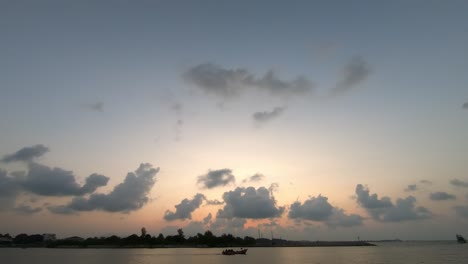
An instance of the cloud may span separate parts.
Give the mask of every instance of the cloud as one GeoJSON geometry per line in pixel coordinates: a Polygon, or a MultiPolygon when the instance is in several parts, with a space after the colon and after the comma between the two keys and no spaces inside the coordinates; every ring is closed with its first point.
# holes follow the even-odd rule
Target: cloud
{"type": "Polygon", "coordinates": [[[72,172],[59,168],[51,168],[47,166],[32,162],[28,163],[28,171],[26,175],[17,180],[23,189],[38,195],[49,196],[80,196],[94,192],[98,188],[107,185],[109,178],[105,176],[97,174],[93,174],[87,177],[83,186],[80,186],[76,181],[75,177],[72,172]]]}
{"type": "Polygon", "coordinates": [[[199,193],[197,194],[196,194],[192,200],[186,199],[182,200],[178,205],[175,205],[176,211],[174,212],[167,210],[164,215],[164,218],[166,221],[181,220],[191,219],[191,215],[193,211],[194,211],[200,207],[202,203],[206,198],[203,194],[199,193]]]}
{"type": "Polygon", "coordinates": [[[197,183],[202,184],[204,188],[211,189],[217,187],[224,186],[235,182],[235,177],[230,169],[224,168],[226,169],[215,170],[211,171],[210,169],[207,174],[202,175],[198,177],[197,183]]]}
{"type": "Polygon", "coordinates": [[[66,214],[83,211],[87,211],[100,210],[110,212],[123,212],[125,213],[139,209],[145,205],[149,201],[148,194],[155,183],[155,175],[159,172],[159,168],[153,168],[151,164],[147,163],[142,163],[135,172],[129,172],[123,182],[114,187],[114,188],[109,194],[92,194],[87,198],[77,197],[73,199],[69,204],[61,206],[49,207],[49,210],[54,213],[66,214]]]}
{"type": "Polygon", "coordinates": [[[271,193],[278,191],[279,185],[278,183],[272,183],[268,189],[271,193]]]}
{"type": "Polygon", "coordinates": [[[233,191],[225,192],[223,195],[223,199],[225,203],[224,208],[219,210],[217,214],[217,218],[243,218],[258,219],[280,217],[284,211],[284,207],[278,207],[275,199],[271,192],[267,188],[263,187],[256,189],[253,187],[242,188],[244,187],[238,187],[233,191]]]}
{"type": "Polygon", "coordinates": [[[261,181],[266,177],[263,174],[257,173],[253,175],[242,181],[243,183],[252,182],[257,182],[261,181]]]}
{"type": "Polygon", "coordinates": [[[43,155],[49,151],[49,149],[45,146],[40,144],[29,147],[26,147],[21,149],[16,152],[15,153],[4,156],[2,160],[0,161],[7,162],[16,162],[20,161],[25,162],[30,162],[35,158],[37,158],[43,155]]]}
{"type": "Polygon", "coordinates": [[[184,123],[183,114],[183,105],[180,103],[175,102],[171,105],[170,109],[174,112],[176,116],[176,120],[174,130],[175,135],[174,138],[175,141],[180,141],[182,137],[182,132],[184,123]]]}
{"type": "Polygon", "coordinates": [[[345,214],[344,210],[333,206],[328,202],[328,198],[320,195],[319,196],[310,198],[302,203],[297,201],[290,206],[288,217],[291,219],[302,220],[309,220],[313,221],[322,222],[330,226],[341,226],[348,227],[361,225],[363,220],[361,216],[354,214],[349,215],[345,214]]]}
{"type": "Polygon", "coordinates": [[[46,196],[79,196],[91,193],[95,191],[98,188],[106,185],[109,179],[108,177],[97,174],[93,174],[86,178],[84,186],[80,186],[77,182],[72,172],[59,168],[53,168],[34,162],[33,160],[43,155],[49,151],[49,149],[43,145],[39,144],[37,145],[23,148],[12,154],[5,156],[1,161],[8,162],[16,162],[18,161],[27,162],[28,169],[27,173],[17,171],[12,173],[13,178],[9,180],[14,180],[17,185],[23,190],[36,194],[46,196]]]}
{"type": "Polygon", "coordinates": [[[464,218],[468,218],[468,206],[455,206],[454,208],[456,212],[457,215],[464,218]]]}
{"type": "Polygon", "coordinates": [[[382,216],[381,220],[385,222],[398,222],[410,220],[426,219],[431,217],[433,215],[427,208],[419,206],[420,207],[415,207],[416,198],[412,196],[408,196],[407,198],[403,199],[399,198],[394,206],[389,208],[382,216]]]}
{"type": "Polygon", "coordinates": [[[276,107],[271,111],[255,112],[252,116],[253,120],[259,123],[265,123],[274,119],[281,115],[285,109],[286,108],[280,107],[276,107]]]}
{"type": "Polygon", "coordinates": [[[38,207],[34,208],[28,205],[21,205],[14,208],[15,213],[16,212],[24,215],[28,215],[40,212],[42,211],[42,208],[38,207]]]}
{"type": "Polygon", "coordinates": [[[428,185],[432,185],[432,182],[428,180],[421,180],[420,183],[428,185]]]}
{"type": "Polygon", "coordinates": [[[203,223],[206,225],[210,223],[212,219],[212,214],[210,213],[204,218],[203,219],[203,223]]]}
{"type": "Polygon", "coordinates": [[[367,79],[371,72],[371,69],[368,63],[361,57],[357,56],[352,58],[345,66],[343,69],[342,74],[336,86],[332,89],[332,93],[336,95],[346,92],[362,83],[367,79]]]}
{"type": "Polygon", "coordinates": [[[379,199],[377,194],[374,194],[370,195],[369,193],[369,189],[365,187],[361,184],[357,184],[355,191],[357,198],[358,204],[367,209],[373,209],[388,208],[393,206],[393,205],[389,197],[383,197],[379,199]]]}
{"type": "Polygon", "coordinates": [[[19,192],[19,187],[13,178],[12,178],[8,176],[6,171],[1,169],[0,170],[0,211],[5,210],[11,209],[14,205],[16,201],[16,197],[18,196],[19,192]]]}
{"type": "Polygon", "coordinates": [[[416,198],[409,196],[403,199],[401,198],[397,199],[395,205],[391,202],[390,198],[386,197],[379,199],[377,194],[369,195],[369,189],[360,184],[358,184],[355,191],[357,196],[357,201],[359,205],[367,210],[374,220],[385,222],[397,222],[430,218],[433,214],[426,208],[421,206],[417,207],[415,206],[416,198]]]}
{"type": "Polygon", "coordinates": [[[334,207],[332,214],[328,220],[326,222],[327,225],[333,227],[351,227],[358,226],[362,225],[364,218],[359,215],[355,214],[346,214],[343,209],[334,207]]]}
{"type": "Polygon", "coordinates": [[[83,104],[85,105],[83,106],[90,110],[96,112],[104,112],[104,103],[102,102],[96,102],[94,103],[83,104]]]}
{"type": "Polygon", "coordinates": [[[221,201],[214,199],[216,200],[206,200],[206,204],[209,205],[221,205],[225,203],[221,201]]]}
{"type": "Polygon", "coordinates": [[[213,94],[222,97],[229,98],[234,97],[249,89],[263,90],[268,92],[273,95],[293,95],[306,93],[312,89],[312,83],[303,76],[299,76],[292,80],[280,80],[273,70],[269,70],[263,77],[257,77],[244,68],[230,69],[226,69],[219,65],[211,63],[202,63],[189,69],[183,74],[183,78],[188,82],[193,84],[204,92],[213,94]]]}
{"type": "Polygon", "coordinates": [[[468,183],[467,181],[463,181],[458,179],[454,179],[450,181],[451,184],[458,187],[468,188],[468,183]]]}
{"type": "Polygon", "coordinates": [[[453,200],[457,199],[456,198],[456,196],[448,193],[446,192],[434,192],[436,193],[431,193],[429,197],[431,200],[436,201],[453,200]]]}
{"type": "Polygon", "coordinates": [[[245,232],[244,227],[247,222],[246,219],[242,218],[229,218],[217,217],[211,224],[209,228],[214,232],[219,233],[225,233],[238,234],[243,232],[244,230],[245,232]]]}
{"type": "Polygon", "coordinates": [[[305,219],[315,221],[323,221],[329,218],[333,211],[333,206],[328,202],[328,198],[320,195],[316,197],[312,197],[304,202],[303,204],[297,201],[290,206],[288,217],[292,219],[305,219]]]}
{"type": "Polygon", "coordinates": [[[465,102],[462,106],[463,109],[468,109],[468,102],[465,102]]]}
{"type": "Polygon", "coordinates": [[[417,189],[417,185],[415,184],[411,184],[413,185],[408,185],[407,188],[406,187],[404,191],[406,192],[410,192],[418,190],[417,189]]]}

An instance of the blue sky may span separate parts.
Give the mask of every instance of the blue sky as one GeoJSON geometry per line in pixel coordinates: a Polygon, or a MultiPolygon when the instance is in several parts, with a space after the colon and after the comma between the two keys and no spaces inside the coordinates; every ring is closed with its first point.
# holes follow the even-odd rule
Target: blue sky
{"type": "MultiPolygon", "coordinates": [[[[0,132],[0,167],[4,172],[0,187],[15,186],[15,194],[3,194],[0,213],[7,223],[1,232],[51,232],[61,234],[131,233],[143,226],[155,233],[181,226],[191,230],[219,228],[241,234],[274,227],[284,237],[307,239],[349,239],[357,236],[392,237],[397,235],[409,239],[451,239],[454,232],[466,232],[468,165],[468,93],[466,72],[468,68],[468,4],[463,1],[79,1],[3,1],[0,5],[0,132]],[[31,185],[35,177],[34,164],[71,171],[77,186],[84,186],[87,176],[96,173],[110,179],[89,194],[75,190],[64,195],[47,194],[31,185]],[[143,163],[159,169],[152,177],[147,188],[132,189],[138,200],[125,200],[115,188],[143,163]],[[274,203],[273,214],[260,219],[245,208],[234,208],[225,197],[248,199],[248,187],[254,187],[256,194],[274,203]],[[384,212],[371,211],[357,191],[358,184],[363,184],[372,193],[391,198],[393,204],[384,212]],[[31,158],[10,161],[4,159],[22,149],[35,150],[39,145],[49,150],[31,158]],[[166,221],[163,216],[186,198],[194,201],[179,218],[166,221]],[[329,202],[334,209],[318,217],[312,216],[316,206],[329,202]],[[130,201],[142,202],[116,211],[108,206],[130,201]],[[434,201],[429,195],[440,192],[456,196],[448,199],[434,201]],[[216,188],[205,188],[196,179],[215,180],[216,188]],[[83,220],[89,223],[70,230],[64,223],[83,220]],[[397,199],[411,196],[408,208],[398,207],[397,199]],[[87,202],[86,210],[71,203],[75,198],[87,202]],[[260,181],[244,180],[255,174],[261,174],[260,181]],[[106,203],[95,203],[93,196],[108,199],[106,203]],[[423,228],[436,230],[429,238],[423,228]],[[273,186],[267,198],[262,190],[273,186]],[[105,224],[96,219],[96,214],[107,220],[105,224]],[[224,204],[209,205],[215,198],[224,204]],[[212,219],[206,223],[201,220],[211,214],[212,219]],[[431,213],[418,212],[418,206],[431,213]],[[407,185],[416,185],[410,192],[407,185]],[[299,201],[303,207],[292,206],[299,201]]],[[[52,172],[39,174],[47,191],[54,186],[52,172]]],[[[59,180],[69,177],[59,173],[59,180]]]]}

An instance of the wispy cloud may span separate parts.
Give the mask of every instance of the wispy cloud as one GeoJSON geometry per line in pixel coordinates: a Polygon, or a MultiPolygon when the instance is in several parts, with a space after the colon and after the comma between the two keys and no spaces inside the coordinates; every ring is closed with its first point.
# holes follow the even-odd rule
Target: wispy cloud
{"type": "Polygon", "coordinates": [[[428,185],[432,185],[432,182],[428,180],[421,180],[420,183],[428,185]]]}
{"type": "Polygon", "coordinates": [[[332,90],[332,95],[337,95],[348,91],[362,83],[367,79],[371,72],[371,67],[363,57],[357,56],[351,59],[344,67],[342,71],[341,75],[336,85],[332,90]]]}
{"type": "Polygon", "coordinates": [[[261,181],[266,177],[263,174],[257,173],[247,178],[242,181],[243,183],[252,182],[257,182],[261,181]]]}
{"type": "Polygon", "coordinates": [[[29,215],[37,213],[42,211],[42,208],[38,207],[30,207],[32,206],[22,204],[14,208],[14,211],[20,214],[27,215],[29,215]]]}
{"type": "Polygon", "coordinates": [[[418,190],[417,189],[417,185],[415,184],[411,184],[413,185],[408,185],[405,189],[404,191],[406,192],[410,192],[418,190]]]}
{"type": "Polygon", "coordinates": [[[284,112],[285,108],[283,107],[275,107],[273,110],[269,111],[255,112],[252,116],[252,117],[256,122],[261,123],[265,123],[270,121],[276,118],[282,114],[284,112]]]}
{"type": "Polygon", "coordinates": [[[104,103],[102,102],[93,102],[95,103],[91,103],[83,104],[83,106],[87,109],[96,112],[104,112],[104,103]]]}
{"type": "Polygon", "coordinates": [[[430,194],[429,198],[434,201],[440,201],[451,200],[455,200],[456,198],[456,196],[448,193],[446,192],[435,192],[430,194]]]}
{"type": "Polygon", "coordinates": [[[250,89],[261,90],[266,91],[272,95],[287,96],[303,94],[312,90],[313,86],[312,82],[303,76],[298,76],[294,79],[290,80],[281,80],[273,70],[268,70],[262,77],[258,77],[245,68],[228,69],[216,64],[210,63],[202,63],[189,69],[183,74],[183,78],[188,82],[193,84],[198,88],[208,93],[227,98],[235,97],[250,89]]]}
{"type": "Polygon", "coordinates": [[[465,102],[462,106],[463,109],[468,109],[468,102],[465,102]]]}
{"type": "Polygon", "coordinates": [[[8,163],[9,162],[30,162],[34,159],[39,157],[42,156],[48,152],[49,152],[49,148],[41,144],[40,144],[29,147],[25,147],[12,154],[5,155],[1,161],[8,163]]]}
{"type": "Polygon", "coordinates": [[[465,181],[457,179],[454,179],[450,181],[451,184],[458,187],[468,188],[468,181],[465,181]]]}

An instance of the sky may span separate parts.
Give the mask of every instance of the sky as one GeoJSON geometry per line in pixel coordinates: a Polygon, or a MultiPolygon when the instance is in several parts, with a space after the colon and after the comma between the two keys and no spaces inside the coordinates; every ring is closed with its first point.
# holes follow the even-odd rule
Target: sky
{"type": "Polygon", "coordinates": [[[468,234],[468,1],[462,1],[179,1],[63,1],[1,0],[0,8],[0,233],[55,233],[59,237],[73,236],[130,235],[145,227],[150,235],[172,235],[181,227],[189,236],[209,229],[216,234],[231,233],[238,236],[273,237],[295,240],[414,239],[454,239],[455,233],[468,234]]]}

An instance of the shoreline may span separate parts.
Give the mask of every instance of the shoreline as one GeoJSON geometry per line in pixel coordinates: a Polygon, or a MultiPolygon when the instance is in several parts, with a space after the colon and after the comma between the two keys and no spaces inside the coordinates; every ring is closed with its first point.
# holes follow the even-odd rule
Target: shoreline
{"type": "Polygon", "coordinates": [[[249,248],[292,247],[353,247],[378,246],[369,242],[361,241],[316,241],[314,242],[291,242],[291,244],[271,245],[266,245],[262,244],[245,246],[247,245],[239,246],[234,245],[230,246],[222,245],[217,246],[195,245],[163,245],[159,246],[153,245],[124,245],[120,246],[110,245],[89,245],[85,246],[79,245],[59,245],[55,246],[41,245],[1,245],[0,248],[21,248],[25,249],[32,248],[39,248],[62,249],[134,249],[132,248],[139,249],[143,248],[152,249],[159,249],[182,248],[235,248],[240,247],[249,248]]]}

